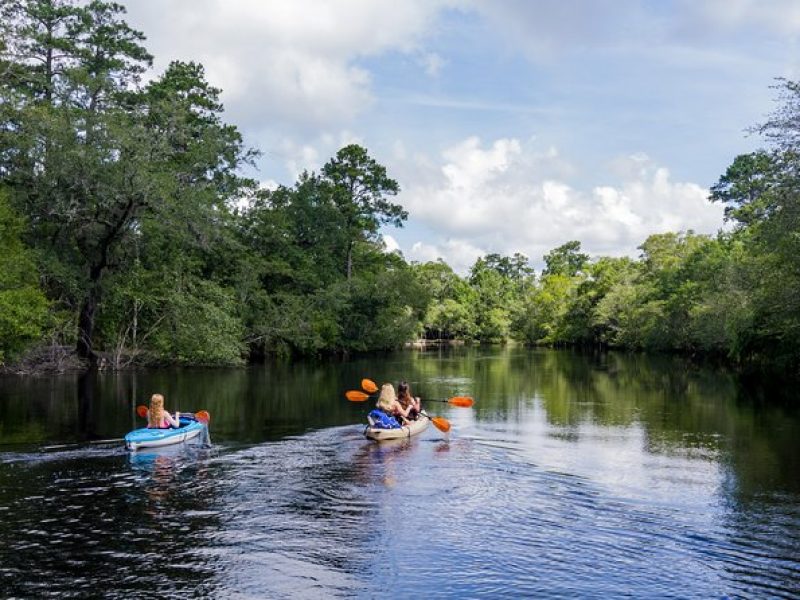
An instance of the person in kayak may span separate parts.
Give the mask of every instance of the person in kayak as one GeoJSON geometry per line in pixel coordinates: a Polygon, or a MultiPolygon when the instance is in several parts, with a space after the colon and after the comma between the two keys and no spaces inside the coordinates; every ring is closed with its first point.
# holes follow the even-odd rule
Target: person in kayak
{"type": "Polygon", "coordinates": [[[164,397],[160,394],[154,394],[151,398],[148,413],[148,428],[167,429],[171,427],[177,428],[180,427],[179,416],[179,412],[176,412],[174,419],[168,411],[164,410],[164,397]]]}
{"type": "Polygon", "coordinates": [[[389,415],[394,417],[403,425],[408,424],[409,420],[410,407],[405,409],[398,401],[393,385],[389,383],[385,383],[382,387],[379,397],[376,403],[376,407],[389,415]]]}
{"type": "Polygon", "coordinates": [[[421,401],[420,397],[414,397],[410,391],[409,385],[405,380],[399,384],[397,390],[398,394],[398,401],[402,407],[409,410],[409,419],[416,420],[420,414],[421,408],[421,401]]]}

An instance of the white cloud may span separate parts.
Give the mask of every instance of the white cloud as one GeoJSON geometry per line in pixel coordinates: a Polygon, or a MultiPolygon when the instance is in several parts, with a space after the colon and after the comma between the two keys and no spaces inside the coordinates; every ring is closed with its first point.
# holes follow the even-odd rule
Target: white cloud
{"type": "Polygon", "coordinates": [[[406,255],[413,260],[433,260],[440,257],[462,273],[477,256],[489,252],[508,254],[521,251],[537,264],[547,251],[569,240],[578,239],[590,254],[635,255],[637,246],[653,233],[690,229],[713,234],[722,224],[722,207],[707,202],[708,191],[694,183],[673,181],[668,170],[641,154],[619,158],[613,162],[613,170],[621,176],[621,183],[614,185],[599,184],[585,191],[576,189],[567,182],[573,169],[559,157],[555,148],[539,153],[532,142],[524,144],[514,139],[499,139],[484,148],[477,138],[471,137],[443,152],[439,162],[417,161],[414,167],[420,175],[408,184],[398,199],[410,213],[411,219],[442,235],[444,241],[429,241],[415,243],[406,255]],[[420,165],[427,165],[428,173],[420,172],[420,165]]]}
{"type": "MultiPolygon", "coordinates": [[[[370,73],[356,64],[358,59],[391,51],[416,52],[443,6],[451,4],[452,0],[333,0],[326,2],[311,0],[238,0],[232,3],[221,0],[138,0],[127,4],[129,21],[148,36],[147,46],[156,57],[157,68],[163,69],[169,61],[175,59],[199,61],[206,66],[208,79],[223,90],[223,98],[239,126],[276,127],[283,125],[309,128],[340,125],[351,121],[373,101],[370,73]]],[[[431,57],[429,68],[436,68],[436,59],[431,57]]]]}
{"type": "Polygon", "coordinates": [[[550,62],[564,52],[605,49],[629,49],[633,46],[645,51],[655,46],[679,48],[686,43],[713,50],[719,40],[729,39],[732,33],[746,29],[752,35],[797,35],[800,31],[800,4],[795,0],[711,0],[679,0],[663,10],[655,4],[651,7],[637,0],[594,0],[590,3],[559,0],[495,0],[491,2],[467,0],[468,6],[483,17],[510,48],[522,53],[532,60],[550,62]]]}
{"type": "Polygon", "coordinates": [[[513,51],[520,52],[530,59],[539,62],[550,62],[564,52],[614,45],[624,31],[626,37],[633,35],[653,35],[652,28],[642,26],[644,9],[639,2],[628,0],[596,0],[578,3],[561,0],[540,0],[536,2],[525,0],[503,0],[488,2],[480,0],[469,0],[470,7],[483,17],[497,34],[500,40],[513,51]]]}
{"type": "Polygon", "coordinates": [[[400,247],[398,243],[393,236],[385,234],[382,236],[385,247],[385,252],[390,253],[400,249],[400,247]]]}
{"type": "Polygon", "coordinates": [[[328,132],[323,132],[304,143],[297,143],[293,137],[283,137],[273,142],[268,142],[264,153],[269,160],[277,162],[288,172],[290,179],[288,185],[297,180],[304,171],[317,171],[341,148],[350,144],[364,144],[363,138],[348,130],[344,130],[335,134],[328,132]]]}
{"type": "Polygon", "coordinates": [[[795,0],[771,0],[767,2],[760,0],[706,0],[702,2],[697,2],[693,0],[684,0],[683,4],[690,16],[699,19],[701,26],[729,30],[757,27],[778,34],[800,34],[800,4],[795,0]]]}
{"type": "Polygon", "coordinates": [[[278,182],[272,179],[267,179],[259,183],[259,189],[261,190],[272,191],[276,190],[280,186],[278,182]]]}
{"type": "Polygon", "coordinates": [[[406,258],[411,261],[422,262],[432,262],[441,258],[457,272],[466,273],[477,258],[486,254],[485,250],[472,245],[469,241],[458,239],[451,239],[435,244],[420,242],[414,243],[406,258]]]}

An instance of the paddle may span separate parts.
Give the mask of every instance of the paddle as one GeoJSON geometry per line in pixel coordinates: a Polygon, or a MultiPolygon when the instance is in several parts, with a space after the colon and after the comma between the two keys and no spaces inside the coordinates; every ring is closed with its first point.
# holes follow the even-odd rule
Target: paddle
{"type": "MultiPolygon", "coordinates": [[[[207,425],[210,421],[210,414],[205,409],[193,414],[189,413],[184,413],[184,417],[193,418],[199,422],[207,425]]],[[[149,411],[147,407],[143,405],[139,405],[136,409],[137,414],[142,418],[147,418],[147,417],[149,411]]]]}
{"type": "Polygon", "coordinates": [[[436,416],[432,417],[424,411],[420,411],[420,414],[431,420],[435,427],[441,431],[446,433],[450,431],[451,426],[450,422],[446,418],[436,416]]]}
{"type": "Polygon", "coordinates": [[[474,405],[474,401],[471,397],[457,396],[447,399],[432,399],[426,398],[425,401],[428,402],[438,402],[447,403],[455,406],[462,407],[470,407],[474,405]]]}
{"type": "Polygon", "coordinates": [[[370,393],[374,393],[378,392],[378,386],[372,380],[364,378],[361,382],[362,389],[370,393]]]}
{"type": "MultiPolygon", "coordinates": [[[[369,393],[362,392],[354,390],[347,391],[345,395],[348,400],[355,402],[360,402],[365,401],[370,398],[370,395],[378,391],[378,386],[371,380],[366,378],[361,381],[362,389],[369,393]]],[[[450,423],[447,419],[438,416],[432,417],[422,410],[420,414],[431,420],[435,427],[445,433],[449,431],[451,427],[450,423]]],[[[472,405],[472,399],[464,397],[455,397],[450,400],[458,400],[452,404],[456,406],[464,406],[468,407],[472,405]],[[466,399],[467,403],[464,402],[466,399]]]]}
{"type": "MultiPolygon", "coordinates": [[[[469,397],[457,396],[447,399],[425,399],[426,402],[437,402],[448,403],[455,406],[462,407],[470,407],[474,404],[474,400],[469,397]]],[[[355,390],[351,390],[344,393],[347,399],[354,402],[363,402],[375,395],[355,390]]]]}

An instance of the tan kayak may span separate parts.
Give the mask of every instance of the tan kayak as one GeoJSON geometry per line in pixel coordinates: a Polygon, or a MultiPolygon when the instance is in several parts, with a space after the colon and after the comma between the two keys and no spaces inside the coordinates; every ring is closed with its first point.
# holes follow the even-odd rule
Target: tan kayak
{"type": "Polygon", "coordinates": [[[365,428],[365,436],[370,439],[378,441],[394,439],[408,438],[424,431],[429,425],[430,419],[425,417],[421,417],[415,421],[412,421],[408,426],[404,426],[400,428],[389,429],[369,427],[365,428]]]}

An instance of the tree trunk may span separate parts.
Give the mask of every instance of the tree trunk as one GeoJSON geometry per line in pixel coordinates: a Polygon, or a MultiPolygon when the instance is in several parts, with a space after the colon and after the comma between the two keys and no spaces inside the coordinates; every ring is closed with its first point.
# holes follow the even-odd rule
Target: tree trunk
{"type": "Polygon", "coordinates": [[[45,65],[45,76],[46,80],[45,85],[45,99],[47,104],[50,105],[52,101],[53,77],[53,26],[52,22],[48,22],[46,27],[47,31],[47,45],[45,65]]]}
{"type": "Polygon", "coordinates": [[[347,256],[346,273],[348,283],[351,279],[352,273],[352,258],[353,244],[352,242],[348,244],[347,256]]]}
{"type": "Polygon", "coordinates": [[[136,206],[134,198],[130,196],[121,214],[102,238],[98,244],[98,258],[92,262],[89,271],[89,280],[88,289],[81,307],[78,324],[78,332],[77,353],[82,358],[88,359],[93,367],[96,363],[96,356],[93,350],[92,341],[96,310],[100,299],[100,284],[104,271],[108,264],[109,256],[112,246],[118,243],[121,238],[121,232],[129,222],[136,206]]]}
{"type": "Polygon", "coordinates": [[[93,350],[92,340],[96,310],[99,298],[96,284],[92,283],[82,304],[79,316],[78,325],[78,338],[76,350],[79,357],[89,360],[93,366],[96,361],[96,356],[93,350]]]}
{"type": "Polygon", "coordinates": [[[91,365],[95,366],[97,357],[93,349],[93,333],[95,321],[96,311],[100,298],[100,281],[104,269],[105,259],[105,253],[101,264],[93,266],[90,270],[89,277],[89,285],[81,307],[78,323],[78,338],[76,350],[79,357],[89,360],[91,365]]]}

